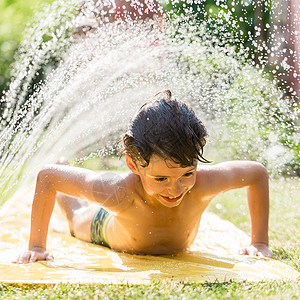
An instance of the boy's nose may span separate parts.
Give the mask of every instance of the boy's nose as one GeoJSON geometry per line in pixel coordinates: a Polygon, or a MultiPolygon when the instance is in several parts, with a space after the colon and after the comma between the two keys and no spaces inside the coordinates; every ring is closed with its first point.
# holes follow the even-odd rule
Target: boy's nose
{"type": "Polygon", "coordinates": [[[170,197],[177,197],[181,195],[183,191],[183,189],[181,185],[182,184],[177,183],[175,184],[174,184],[168,188],[168,192],[170,197]]]}

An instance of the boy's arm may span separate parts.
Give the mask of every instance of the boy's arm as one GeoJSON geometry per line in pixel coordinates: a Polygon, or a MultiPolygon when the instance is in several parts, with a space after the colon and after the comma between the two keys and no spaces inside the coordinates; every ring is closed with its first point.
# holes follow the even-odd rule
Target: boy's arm
{"type": "Polygon", "coordinates": [[[240,254],[243,254],[259,256],[265,256],[270,257],[274,253],[268,248],[269,244],[268,233],[269,209],[269,182],[267,170],[261,165],[253,165],[253,171],[254,178],[248,186],[247,184],[247,197],[251,220],[251,246],[240,250],[240,254]]]}
{"type": "Polygon", "coordinates": [[[21,263],[25,263],[43,259],[53,259],[46,250],[46,245],[49,223],[54,207],[57,192],[61,192],[69,195],[75,197],[88,199],[103,204],[113,211],[117,211],[123,203],[124,198],[116,197],[118,193],[119,187],[117,180],[104,180],[103,177],[95,172],[85,169],[59,165],[50,165],[39,172],[37,179],[35,193],[32,206],[31,221],[31,227],[29,245],[29,251],[20,256],[16,262],[21,263]]]}
{"type": "Polygon", "coordinates": [[[269,187],[267,170],[259,163],[248,161],[233,161],[219,164],[211,167],[211,168],[207,173],[207,184],[209,187],[209,193],[213,196],[232,189],[247,187],[247,196],[251,220],[251,246],[246,248],[241,251],[241,254],[246,254],[264,256],[271,256],[272,254],[268,247],[268,231],[269,209],[269,187]]]}

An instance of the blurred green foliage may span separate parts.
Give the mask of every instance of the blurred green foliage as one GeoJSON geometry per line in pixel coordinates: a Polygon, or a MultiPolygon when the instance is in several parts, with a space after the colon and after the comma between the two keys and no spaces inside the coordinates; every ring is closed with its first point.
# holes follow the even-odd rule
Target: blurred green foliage
{"type": "Polygon", "coordinates": [[[0,95],[2,95],[2,91],[8,88],[10,77],[10,67],[14,60],[14,55],[17,48],[22,38],[23,30],[25,29],[27,22],[29,22],[34,12],[42,4],[51,3],[55,0],[0,0],[0,95]]]}
{"type": "Polygon", "coordinates": [[[183,53],[181,58],[195,75],[208,78],[207,83],[212,91],[217,90],[222,81],[221,97],[212,97],[213,108],[204,107],[204,111],[210,111],[211,116],[223,121],[224,125],[220,131],[226,135],[226,131],[230,132],[227,143],[225,138],[220,136],[220,143],[216,146],[220,149],[226,149],[227,159],[249,159],[262,161],[273,174],[282,174],[290,176],[300,175],[299,138],[299,109],[288,92],[289,82],[284,83],[271,72],[274,68],[269,61],[268,52],[270,48],[274,10],[278,2],[270,0],[263,1],[255,0],[218,0],[190,1],[166,1],[165,8],[169,13],[172,20],[177,22],[177,30],[173,34],[184,39],[189,33],[190,43],[183,53]],[[199,46],[193,47],[193,40],[201,39],[201,45],[213,45],[213,51],[209,47],[201,52],[206,54],[197,58],[195,53],[199,52],[199,46]],[[189,28],[184,27],[188,20],[189,28]],[[234,52],[228,51],[231,45],[234,52]]]}
{"type": "Polygon", "coordinates": [[[250,1],[234,0],[236,1],[228,0],[184,1],[169,1],[164,6],[165,10],[169,12],[171,17],[176,18],[177,16],[186,17],[192,16],[196,22],[206,22],[206,29],[211,32],[211,36],[216,36],[219,43],[223,40],[227,44],[235,45],[238,52],[241,47],[249,50],[249,57],[258,63],[263,64],[267,62],[266,52],[264,48],[258,50],[257,44],[253,43],[256,31],[260,30],[261,34],[259,36],[258,47],[262,43],[267,46],[270,33],[272,12],[274,4],[273,0],[260,1],[254,0],[250,1]]]}
{"type": "MultiPolygon", "coordinates": [[[[287,112],[296,111],[292,104],[286,101],[276,89],[272,89],[273,74],[262,74],[254,68],[244,69],[242,73],[233,72],[236,62],[239,66],[242,61],[233,59],[230,54],[222,55],[220,51],[205,51],[204,61],[195,60],[195,54],[200,49],[192,49],[189,54],[183,55],[183,59],[187,59],[196,68],[195,73],[199,74],[201,69],[208,77],[213,90],[214,84],[219,85],[218,78],[225,77],[228,87],[223,89],[223,93],[219,103],[215,103],[216,107],[212,113],[224,116],[226,123],[236,138],[236,144],[227,145],[228,155],[240,159],[258,159],[272,167],[270,161],[274,161],[274,165],[280,158],[282,151],[290,151],[290,160],[283,162],[284,166],[280,171],[288,175],[299,174],[299,136],[296,125],[296,117],[292,120],[287,112]],[[251,156],[259,151],[260,144],[272,147],[274,153],[268,162],[264,161],[267,151],[261,153],[261,157],[251,156]],[[245,110],[249,118],[245,118],[245,110]],[[275,147],[278,143],[281,148],[275,147]]],[[[205,24],[205,31],[210,32],[201,37],[205,45],[205,38],[212,38],[217,37],[215,46],[221,47],[229,44],[234,46],[237,57],[241,52],[242,56],[248,53],[248,57],[257,64],[266,64],[266,53],[258,53],[257,46],[263,42],[267,45],[270,27],[273,0],[259,1],[206,0],[200,1],[173,1],[163,5],[173,19],[178,16],[188,17],[192,14],[195,18],[188,29],[192,33],[195,26],[199,27],[200,22],[205,24]],[[263,34],[255,40],[255,32],[259,26],[263,34]]],[[[55,0],[0,0],[0,96],[3,90],[7,89],[10,77],[10,67],[13,62],[15,52],[22,38],[22,33],[34,12],[41,4],[49,4],[55,0]]],[[[49,54],[45,49],[43,56],[48,58],[45,63],[54,65],[59,62],[59,56],[58,49],[64,49],[65,45],[51,41],[52,35],[56,30],[50,26],[49,30],[45,27],[41,39],[43,43],[55,44],[54,55],[49,54]]],[[[42,66],[35,66],[30,87],[26,87],[26,92],[29,96],[35,92],[34,85],[43,78],[42,66]]],[[[68,20],[62,13],[61,22],[68,20]]],[[[178,33],[182,29],[178,22],[178,33]]],[[[30,49],[30,44],[23,49],[30,49]]],[[[59,39],[63,40],[64,34],[59,39]]],[[[26,81],[28,76],[25,71],[26,81]]],[[[24,91],[20,88],[20,94],[24,91]]]]}
{"type": "Polygon", "coordinates": [[[243,159],[259,161],[264,164],[272,175],[300,176],[299,137],[299,130],[298,119],[299,109],[296,102],[289,101],[277,87],[277,83],[268,72],[249,63],[244,57],[245,53],[241,51],[235,54],[231,47],[220,47],[205,45],[206,36],[202,35],[186,46],[185,44],[180,57],[180,64],[185,66],[184,72],[190,72],[194,78],[201,78],[205,87],[203,94],[207,89],[209,93],[205,96],[210,98],[210,101],[199,101],[195,99],[193,106],[198,107],[204,112],[217,128],[213,133],[214,145],[220,152],[218,157],[222,160],[243,159]]]}

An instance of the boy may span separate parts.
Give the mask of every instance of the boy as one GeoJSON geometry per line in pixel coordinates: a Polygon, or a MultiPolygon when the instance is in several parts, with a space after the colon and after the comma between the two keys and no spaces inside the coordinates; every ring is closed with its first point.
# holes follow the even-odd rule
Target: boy
{"type": "Polygon", "coordinates": [[[218,194],[233,189],[247,187],[247,195],[251,217],[251,245],[239,253],[260,256],[271,256],[272,252],[268,247],[268,214],[269,210],[268,177],[266,169],[260,163],[245,161],[226,162],[211,166],[203,165],[197,168],[197,162],[208,162],[203,156],[203,148],[206,142],[206,129],[187,105],[173,98],[170,91],[159,92],[151,101],[144,104],[132,121],[128,130],[123,138],[126,162],[131,172],[123,177],[104,175],[85,169],[59,165],[49,165],[39,172],[36,187],[32,210],[29,250],[19,256],[15,262],[22,263],[54,259],[46,250],[46,244],[49,221],[57,198],[58,203],[68,219],[71,234],[80,239],[109,247],[115,250],[139,254],[150,254],[155,255],[176,253],[189,247],[194,241],[202,214],[211,200],[218,194]],[[89,205],[82,199],[86,199],[100,205],[89,205]]]}

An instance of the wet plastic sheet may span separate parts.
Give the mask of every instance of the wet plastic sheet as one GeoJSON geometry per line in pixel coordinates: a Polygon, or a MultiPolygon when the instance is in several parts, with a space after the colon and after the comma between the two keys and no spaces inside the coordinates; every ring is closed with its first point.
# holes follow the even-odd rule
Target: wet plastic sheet
{"type": "Polygon", "coordinates": [[[145,256],[120,253],[98,246],[80,241],[70,236],[67,224],[56,208],[50,224],[50,232],[48,240],[48,249],[54,254],[55,260],[50,262],[40,262],[24,265],[16,265],[10,262],[22,251],[26,249],[28,239],[30,223],[30,208],[32,197],[30,193],[23,191],[8,202],[0,210],[0,283],[57,283],[61,282],[80,283],[148,283],[154,280],[161,280],[167,278],[189,282],[226,281],[231,279],[240,280],[246,279],[253,281],[265,279],[286,280],[297,280],[300,274],[290,267],[281,262],[270,259],[266,259],[235,255],[239,247],[249,243],[249,237],[229,222],[222,220],[215,215],[210,213],[204,214],[197,238],[189,251],[172,256],[145,256]]]}

